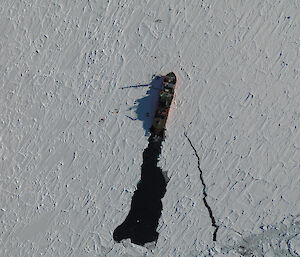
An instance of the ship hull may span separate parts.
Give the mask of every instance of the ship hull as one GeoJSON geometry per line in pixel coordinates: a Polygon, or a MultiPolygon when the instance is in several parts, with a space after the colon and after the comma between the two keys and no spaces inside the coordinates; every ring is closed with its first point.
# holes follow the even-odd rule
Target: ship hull
{"type": "Polygon", "coordinates": [[[175,74],[172,72],[167,74],[167,75],[163,77],[163,84],[159,94],[159,100],[155,115],[151,129],[151,132],[155,135],[162,137],[164,137],[164,132],[166,128],[167,119],[169,114],[170,108],[174,97],[176,84],[177,80],[175,74]]]}

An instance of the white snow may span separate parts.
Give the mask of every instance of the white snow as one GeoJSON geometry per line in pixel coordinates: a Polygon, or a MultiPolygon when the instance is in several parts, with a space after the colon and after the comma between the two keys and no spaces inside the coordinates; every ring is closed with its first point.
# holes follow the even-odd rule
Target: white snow
{"type": "Polygon", "coordinates": [[[222,0],[218,1],[206,0],[140,0],[124,1],[112,0],[2,0],[0,4],[0,76],[1,80],[0,107],[0,187],[1,191],[0,212],[0,256],[215,256],[300,256],[300,234],[299,230],[300,198],[300,0],[222,0]],[[137,246],[126,240],[118,244],[112,240],[112,232],[127,216],[133,194],[140,178],[143,151],[148,143],[144,127],[150,122],[137,116],[149,111],[153,116],[153,108],[148,104],[147,87],[120,88],[151,83],[152,74],[164,74],[174,71],[178,77],[175,104],[171,111],[167,125],[167,137],[163,144],[160,165],[170,179],[163,202],[163,209],[158,230],[160,235],[156,245],[137,246]],[[208,194],[207,200],[220,227],[216,242],[212,241],[213,226],[202,200],[203,196],[196,157],[184,134],[185,130],[197,150],[208,194]]]}

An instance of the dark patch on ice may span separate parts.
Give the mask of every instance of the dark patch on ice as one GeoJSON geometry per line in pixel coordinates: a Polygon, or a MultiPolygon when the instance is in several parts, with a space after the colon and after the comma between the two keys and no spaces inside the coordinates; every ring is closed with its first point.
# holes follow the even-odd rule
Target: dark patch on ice
{"type": "Polygon", "coordinates": [[[207,198],[206,185],[203,178],[203,171],[201,170],[200,163],[200,158],[195,148],[190,139],[187,135],[188,134],[184,133],[185,136],[193,149],[198,161],[198,169],[200,174],[200,178],[203,188],[202,190],[204,195],[203,200],[204,204],[208,211],[211,221],[212,225],[215,229],[213,235],[213,241],[216,241],[217,239],[217,234],[219,227],[220,226],[216,224],[216,221],[213,215],[212,210],[208,203],[206,199],[207,198]]]}
{"type": "MultiPolygon", "coordinates": [[[[137,186],[137,189],[132,197],[131,208],[128,215],[123,223],[114,230],[113,237],[115,241],[120,242],[121,240],[130,238],[132,243],[140,245],[144,245],[145,243],[157,241],[159,233],[156,230],[157,228],[162,209],[162,203],[161,199],[165,196],[167,181],[163,172],[159,167],[157,167],[159,156],[161,152],[161,146],[164,136],[159,137],[151,133],[150,129],[156,109],[158,103],[159,93],[162,83],[162,78],[158,76],[154,76],[152,82],[147,85],[140,85],[124,87],[122,89],[145,87],[149,86],[146,96],[136,101],[134,106],[128,110],[136,109],[137,119],[143,121],[143,126],[146,132],[146,136],[150,134],[148,146],[143,153],[143,163],[141,167],[141,178],[137,186]]],[[[129,118],[134,119],[128,116],[129,118]]]]}
{"type": "Polygon", "coordinates": [[[252,233],[247,235],[245,238],[241,233],[234,230],[236,232],[242,237],[237,241],[232,238],[233,243],[229,246],[223,246],[222,251],[228,251],[232,250],[236,252],[242,256],[267,256],[266,252],[270,256],[300,256],[300,247],[298,243],[300,238],[300,215],[295,216],[291,214],[283,219],[280,223],[272,225],[268,225],[260,226],[261,232],[257,234],[252,233]]]}
{"type": "Polygon", "coordinates": [[[158,163],[158,158],[161,152],[161,146],[163,139],[152,134],[151,135],[148,140],[149,142],[148,146],[143,153],[143,163],[141,167],[141,179],[137,185],[137,189],[134,193],[131,204],[131,208],[128,215],[123,223],[116,228],[113,234],[114,241],[120,242],[121,240],[130,238],[132,243],[140,245],[144,245],[145,243],[157,241],[159,235],[156,230],[157,228],[162,209],[162,203],[161,199],[165,196],[166,188],[167,184],[162,171],[157,165],[158,163]]]}

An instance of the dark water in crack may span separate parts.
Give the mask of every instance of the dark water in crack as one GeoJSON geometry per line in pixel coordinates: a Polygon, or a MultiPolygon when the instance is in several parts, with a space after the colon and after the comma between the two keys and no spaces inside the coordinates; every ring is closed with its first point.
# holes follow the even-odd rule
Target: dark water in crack
{"type": "Polygon", "coordinates": [[[130,238],[132,243],[143,245],[148,242],[157,241],[159,233],[156,230],[157,228],[162,209],[162,203],[161,199],[165,196],[166,188],[167,184],[161,169],[157,165],[159,156],[161,152],[161,145],[163,140],[160,136],[157,140],[152,133],[148,140],[149,142],[148,146],[143,153],[143,163],[141,167],[141,179],[137,186],[137,189],[134,193],[131,204],[131,208],[128,215],[123,223],[114,230],[113,237],[115,241],[119,242],[124,239],[130,238]]]}

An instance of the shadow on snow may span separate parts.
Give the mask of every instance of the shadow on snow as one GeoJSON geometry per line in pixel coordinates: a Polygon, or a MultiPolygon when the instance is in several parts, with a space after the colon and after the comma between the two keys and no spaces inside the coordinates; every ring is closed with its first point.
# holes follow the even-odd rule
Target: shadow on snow
{"type": "Polygon", "coordinates": [[[128,109],[130,110],[134,110],[135,108],[136,114],[136,118],[133,118],[127,115],[126,115],[129,119],[134,120],[141,120],[143,123],[143,127],[145,130],[146,137],[150,135],[150,128],[152,125],[153,120],[158,102],[159,95],[159,91],[161,88],[163,78],[158,76],[155,76],[151,82],[150,84],[143,85],[139,85],[123,87],[120,89],[129,89],[143,87],[149,87],[149,89],[146,94],[146,96],[140,99],[135,101],[135,106],[134,106],[128,109]]]}

